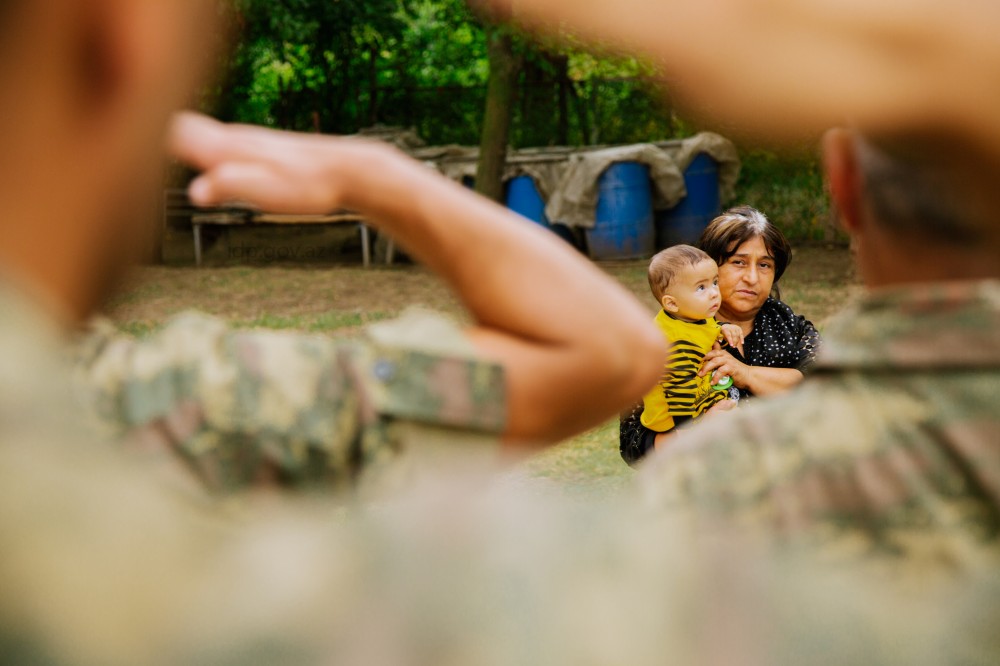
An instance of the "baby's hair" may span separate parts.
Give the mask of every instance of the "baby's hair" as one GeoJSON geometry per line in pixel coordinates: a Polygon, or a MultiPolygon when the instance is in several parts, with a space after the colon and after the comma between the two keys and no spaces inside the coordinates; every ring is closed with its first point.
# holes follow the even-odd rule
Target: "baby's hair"
{"type": "Polygon", "coordinates": [[[648,279],[650,288],[657,301],[661,302],[669,287],[671,282],[682,269],[692,267],[706,260],[712,261],[711,257],[705,252],[695,247],[688,245],[676,245],[658,252],[651,260],[648,271],[648,279]]]}

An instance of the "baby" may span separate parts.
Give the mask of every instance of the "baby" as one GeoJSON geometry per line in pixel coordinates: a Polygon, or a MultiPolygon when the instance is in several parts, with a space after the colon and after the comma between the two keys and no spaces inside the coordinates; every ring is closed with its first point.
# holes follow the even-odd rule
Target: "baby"
{"type": "Polygon", "coordinates": [[[677,245],[661,251],[652,258],[648,272],[650,288],[663,309],[654,319],[671,346],[663,377],[645,397],[641,422],[647,428],[658,433],[668,433],[683,422],[697,418],[717,403],[727,399],[731,380],[727,377],[697,376],[703,359],[716,343],[725,340],[730,346],[739,347],[743,342],[743,330],[734,324],[719,325],[713,317],[719,308],[721,299],[718,283],[718,266],[704,251],[688,245],[677,245]]]}

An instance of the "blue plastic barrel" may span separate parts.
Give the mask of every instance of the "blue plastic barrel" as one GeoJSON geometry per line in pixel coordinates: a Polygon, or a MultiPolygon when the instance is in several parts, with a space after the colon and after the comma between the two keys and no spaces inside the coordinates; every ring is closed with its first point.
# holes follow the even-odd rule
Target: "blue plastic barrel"
{"type": "Polygon", "coordinates": [[[696,245],[704,229],[720,212],[718,165],[716,161],[706,153],[699,153],[684,172],[687,195],[674,208],[658,213],[656,221],[656,241],[659,249],[679,244],[696,245]]]}
{"type": "Polygon", "coordinates": [[[510,180],[507,185],[506,202],[508,208],[512,211],[547,228],[551,227],[545,214],[545,203],[538,191],[533,178],[527,175],[521,175],[510,180]]]}
{"type": "Polygon", "coordinates": [[[632,162],[615,163],[603,173],[598,182],[598,200],[596,212],[595,227],[587,231],[587,242],[590,256],[595,259],[629,259],[649,257],[655,251],[655,237],[651,185],[648,165],[632,162]]]}

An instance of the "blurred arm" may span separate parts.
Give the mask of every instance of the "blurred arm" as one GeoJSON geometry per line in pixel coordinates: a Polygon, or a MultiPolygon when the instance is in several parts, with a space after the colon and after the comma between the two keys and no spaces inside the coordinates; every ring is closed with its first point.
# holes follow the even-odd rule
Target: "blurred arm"
{"type": "Polygon", "coordinates": [[[1000,58],[994,27],[1000,23],[1000,4],[983,0],[943,3],[927,0],[708,0],[699,3],[662,0],[621,0],[614,2],[567,0],[474,0],[530,28],[553,32],[568,32],[600,44],[610,44],[632,55],[646,55],[657,63],[669,83],[672,97],[734,131],[783,140],[813,138],[829,127],[850,122],[869,135],[946,129],[964,135],[972,146],[986,148],[996,160],[1000,154],[1000,127],[993,112],[1000,104],[1000,86],[995,85],[1000,58]]]}
{"type": "Polygon", "coordinates": [[[272,212],[317,213],[344,207],[359,211],[403,244],[408,251],[447,281],[478,323],[470,334],[483,356],[502,364],[506,374],[508,411],[507,439],[552,441],[592,427],[639,397],[657,379],[665,352],[664,342],[635,298],[555,236],[457,185],[385,145],[344,138],[298,135],[248,127],[226,126],[201,116],[185,113],[175,124],[171,147],[176,156],[205,172],[190,187],[191,198],[201,205],[238,200],[272,212]]]}

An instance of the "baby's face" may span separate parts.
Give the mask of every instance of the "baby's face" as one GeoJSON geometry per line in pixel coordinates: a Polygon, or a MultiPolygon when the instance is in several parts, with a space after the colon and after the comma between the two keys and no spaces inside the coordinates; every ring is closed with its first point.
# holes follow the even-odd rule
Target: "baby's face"
{"type": "Polygon", "coordinates": [[[671,282],[667,295],[672,297],[676,310],[671,313],[686,320],[698,320],[710,318],[719,310],[721,299],[718,284],[718,266],[714,261],[706,259],[681,271],[671,282]]]}

